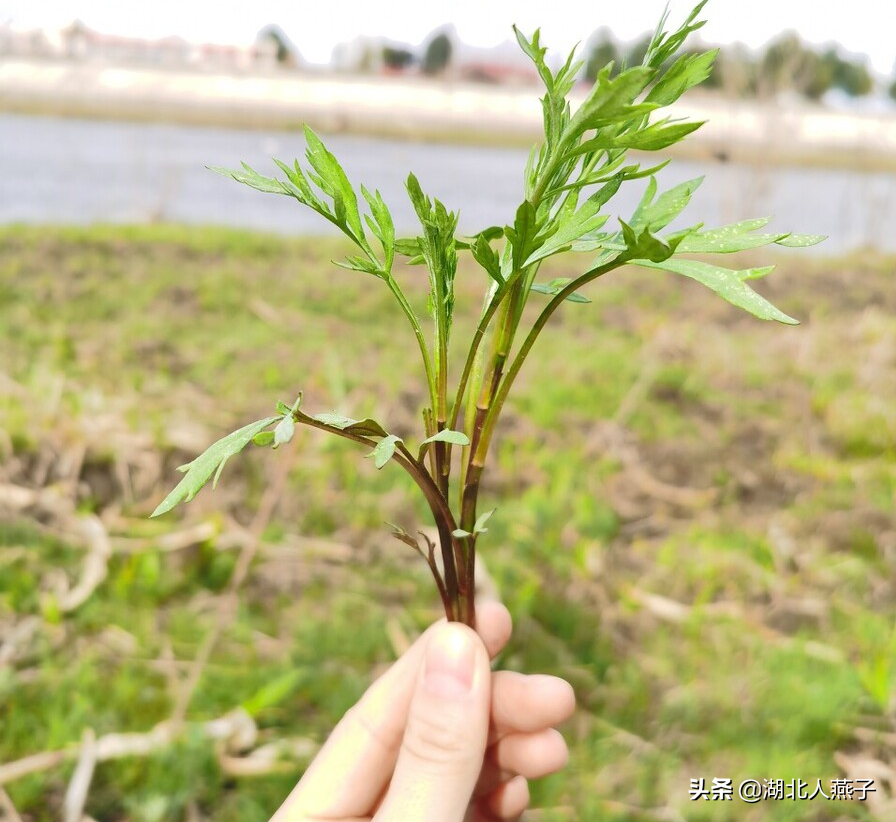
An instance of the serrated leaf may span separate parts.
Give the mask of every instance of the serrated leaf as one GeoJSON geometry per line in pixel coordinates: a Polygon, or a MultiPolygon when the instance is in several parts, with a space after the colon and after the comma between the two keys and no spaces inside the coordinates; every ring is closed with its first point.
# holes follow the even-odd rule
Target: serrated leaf
{"type": "Polygon", "coordinates": [[[261,431],[281,418],[274,416],[257,421],[245,426],[217,441],[196,459],[182,468],[186,470],[185,476],[152,513],[150,517],[156,517],[169,511],[182,501],[189,503],[214,474],[216,480],[228,459],[243,450],[261,431]]]}
{"type": "Polygon", "coordinates": [[[488,532],[484,526],[495,512],[496,509],[492,509],[480,515],[477,519],[474,525],[473,532],[476,534],[488,532]]]}
{"type": "Polygon", "coordinates": [[[398,443],[403,441],[395,435],[388,435],[379,442],[371,453],[366,456],[373,457],[376,469],[382,469],[394,454],[398,443]]]}
{"type": "Polygon", "coordinates": [[[291,413],[283,418],[275,428],[273,434],[274,437],[273,448],[277,448],[281,445],[290,442],[294,435],[295,431],[295,422],[291,413]]]}
{"type": "Polygon", "coordinates": [[[630,221],[631,227],[638,232],[648,228],[653,233],[665,227],[683,211],[690,201],[693,194],[703,182],[703,176],[681,183],[655,197],[656,191],[656,179],[651,177],[644,195],[630,221]]]}
{"type": "MultiPolygon", "coordinates": [[[[669,271],[696,280],[712,290],[728,302],[747,311],[760,319],[777,321],[784,324],[795,325],[798,321],[781,311],[766,299],[751,289],[744,281],[750,277],[739,271],[725,268],[701,261],[674,258],[655,263],[645,260],[631,260],[632,264],[669,271]]],[[[755,275],[760,269],[747,269],[755,275]]]]}
{"type": "Polygon", "coordinates": [[[435,442],[446,442],[454,445],[465,446],[470,444],[469,438],[462,432],[449,429],[444,429],[422,441],[421,445],[424,445],[435,442]]]}
{"type": "Polygon", "coordinates": [[[342,167],[336,158],[327,148],[315,132],[305,125],[306,151],[306,158],[317,173],[315,180],[324,192],[333,198],[336,215],[345,225],[358,243],[364,246],[366,242],[355,192],[342,167]]]}

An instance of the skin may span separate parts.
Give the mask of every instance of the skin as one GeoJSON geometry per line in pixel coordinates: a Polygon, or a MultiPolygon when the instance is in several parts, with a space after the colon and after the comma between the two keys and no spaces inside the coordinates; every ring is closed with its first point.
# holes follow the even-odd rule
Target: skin
{"type": "Polygon", "coordinates": [[[492,672],[489,663],[506,644],[511,634],[510,614],[498,603],[484,603],[478,607],[476,632],[461,624],[440,622],[430,627],[344,716],[272,822],[503,822],[519,819],[529,802],[528,781],[564,768],[568,757],[567,745],[555,727],[572,716],[575,705],[572,687],[560,678],[504,671],[492,672]]]}

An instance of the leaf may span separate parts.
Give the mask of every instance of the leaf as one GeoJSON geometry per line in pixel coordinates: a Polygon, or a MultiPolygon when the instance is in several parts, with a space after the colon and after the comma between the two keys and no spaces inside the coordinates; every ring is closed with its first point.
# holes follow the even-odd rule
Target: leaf
{"type": "Polygon", "coordinates": [[[665,227],[682,212],[689,202],[693,194],[705,179],[701,176],[681,183],[664,192],[654,199],[657,187],[655,178],[651,177],[641,201],[630,221],[630,225],[637,231],[645,229],[655,232],[665,227]]]}
{"type": "Polygon", "coordinates": [[[621,227],[627,253],[632,260],[645,259],[651,262],[658,263],[667,259],[674,253],[674,249],[661,239],[655,236],[646,228],[638,234],[631,226],[620,220],[621,227]]]}
{"type": "Polygon", "coordinates": [[[366,456],[374,458],[374,464],[377,469],[382,469],[394,454],[398,443],[403,441],[395,435],[388,435],[379,442],[371,453],[366,456]]]}
{"type": "Polygon", "coordinates": [[[284,417],[276,427],[273,433],[274,440],[273,443],[273,448],[278,448],[279,446],[290,442],[294,435],[295,429],[295,422],[291,414],[284,417]]]}
{"type": "Polygon", "coordinates": [[[399,526],[390,522],[386,522],[386,525],[392,529],[392,536],[422,554],[422,552],[416,539],[399,526]]]}
{"type": "Polygon", "coordinates": [[[347,176],[334,155],[330,152],[312,129],[306,125],[304,129],[307,147],[306,154],[308,161],[319,176],[318,183],[323,191],[333,198],[336,216],[350,231],[356,241],[363,246],[367,245],[358,207],[357,197],[347,176]]]}
{"type": "Polygon", "coordinates": [[[233,179],[262,192],[286,195],[290,193],[279,180],[261,175],[249,166],[243,162],[243,170],[239,171],[216,166],[207,166],[210,170],[233,179]]]}
{"type": "Polygon", "coordinates": [[[260,447],[270,446],[274,441],[274,431],[263,431],[253,436],[253,444],[260,447]]]}
{"type": "Polygon", "coordinates": [[[504,281],[501,271],[500,259],[497,252],[490,246],[488,240],[484,234],[479,234],[470,246],[471,253],[474,258],[492,279],[496,281],[500,286],[504,281]]]}
{"type": "Polygon", "coordinates": [[[495,512],[496,509],[492,509],[480,515],[477,519],[474,525],[473,531],[475,534],[486,533],[488,529],[484,527],[490,518],[495,512]]]}
{"type": "Polygon", "coordinates": [[[459,538],[463,538],[472,537],[473,535],[472,533],[463,529],[458,528],[452,531],[452,536],[459,538]]]}
{"type": "MultiPolygon", "coordinates": [[[[559,293],[571,280],[571,278],[558,278],[546,284],[538,283],[533,283],[529,289],[534,292],[553,296],[559,293]]],[[[591,303],[589,299],[574,291],[564,299],[576,303],[591,303]]]]}
{"type": "Polygon", "coordinates": [[[425,445],[434,442],[446,442],[454,445],[465,446],[470,444],[469,438],[462,432],[449,429],[443,429],[434,435],[422,441],[421,445],[425,445]]]}
{"type": "Polygon", "coordinates": [[[670,271],[696,280],[709,288],[730,303],[745,310],[762,320],[773,320],[784,324],[795,325],[799,322],[778,309],[771,303],[748,286],[745,280],[767,273],[769,269],[748,269],[744,271],[732,270],[700,261],[674,258],[659,262],[651,262],[647,260],[631,260],[633,264],[670,271]]]}
{"type": "Polygon", "coordinates": [[[323,413],[312,416],[312,419],[325,425],[362,436],[385,437],[389,436],[379,423],[369,418],[360,421],[333,413],[323,413]]]}
{"type": "Polygon", "coordinates": [[[703,125],[703,121],[669,124],[669,120],[663,120],[642,129],[625,132],[619,135],[603,134],[582,143],[571,152],[570,157],[592,151],[614,149],[632,149],[644,151],[655,151],[664,149],[680,141],[703,125]]]}
{"type": "Polygon", "coordinates": [[[271,680],[267,681],[245,701],[242,704],[242,708],[251,716],[256,716],[262,711],[277,705],[294,693],[305,677],[310,675],[307,668],[298,668],[287,672],[271,680]]]}
{"type": "Polygon", "coordinates": [[[190,502],[214,474],[216,482],[224,466],[229,458],[243,450],[261,431],[281,419],[275,416],[251,423],[219,440],[193,461],[179,469],[186,472],[185,476],[152,513],[151,517],[159,516],[169,511],[182,501],[190,502]]]}
{"type": "Polygon", "coordinates": [[[648,94],[646,100],[664,107],[671,104],[691,88],[698,85],[709,77],[714,62],[719,52],[718,48],[699,54],[684,54],[676,60],[655,84],[648,94]]]}
{"type": "Polygon", "coordinates": [[[589,129],[594,129],[645,114],[658,107],[654,104],[633,104],[633,102],[649,83],[654,74],[653,69],[638,67],[625,70],[614,78],[610,77],[609,67],[605,67],[599,73],[594,86],[588,96],[572,118],[567,129],[569,136],[580,135],[589,129]]]}
{"type": "Polygon", "coordinates": [[[779,245],[786,247],[799,248],[813,246],[827,239],[826,235],[804,234],[790,234],[774,242],[779,245]]]}

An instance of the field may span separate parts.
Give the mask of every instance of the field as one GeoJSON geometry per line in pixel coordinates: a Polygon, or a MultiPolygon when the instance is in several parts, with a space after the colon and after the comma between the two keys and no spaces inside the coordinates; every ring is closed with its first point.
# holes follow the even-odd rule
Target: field
{"type": "MultiPolygon", "coordinates": [[[[327,263],[345,250],[332,240],[292,240],[217,229],[149,228],[0,229],[0,817],[35,822],[88,817],[101,822],[264,822],[281,801],[334,723],[371,681],[438,614],[438,600],[421,560],[391,536],[383,521],[426,527],[426,508],[397,469],[379,472],[350,445],[305,433],[276,454],[258,449],[230,462],[218,487],[161,521],[146,519],[188,461],[214,440],[304,390],[307,409],[371,416],[416,441],[422,396],[414,342],[394,313],[387,292],[327,263]]],[[[481,544],[484,587],[496,592],[515,616],[515,633],[500,667],[561,675],[575,685],[579,711],[564,731],[572,750],[568,770],[533,786],[533,820],[829,822],[896,819],[896,296],[892,259],[863,254],[837,260],[787,253],[762,291],[804,323],[796,329],[764,323],[738,312],[692,282],[630,268],[590,287],[591,305],[568,304],[531,357],[502,427],[482,502],[498,509],[481,544]],[[741,801],[736,788],[746,779],[800,779],[831,794],[831,780],[874,780],[865,802],[832,799],[741,801]],[[734,801],[690,800],[691,779],[731,778],[734,801]]],[[[464,261],[455,316],[475,316],[484,278],[464,261]]],[[[572,259],[554,266],[550,276],[563,276],[572,259]]],[[[409,288],[425,312],[423,286],[409,288]]],[[[458,342],[473,329],[457,319],[458,342]]]]}

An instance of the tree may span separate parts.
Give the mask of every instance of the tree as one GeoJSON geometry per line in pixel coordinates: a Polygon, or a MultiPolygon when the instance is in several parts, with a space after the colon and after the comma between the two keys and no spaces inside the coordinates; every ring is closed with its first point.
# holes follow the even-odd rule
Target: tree
{"type": "Polygon", "coordinates": [[[424,52],[421,67],[424,74],[431,75],[440,74],[446,70],[451,60],[453,48],[450,38],[445,32],[440,32],[429,40],[424,52]]]}
{"type": "Polygon", "coordinates": [[[272,42],[276,48],[276,53],[275,58],[278,65],[292,67],[296,66],[299,61],[298,52],[295,46],[292,42],[285,34],[279,26],[272,24],[262,29],[259,33],[257,39],[260,43],[266,40],[272,42]]]}
{"type": "Polygon", "coordinates": [[[386,68],[399,71],[404,70],[414,63],[415,57],[413,53],[408,49],[400,47],[388,46],[383,46],[382,53],[382,60],[386,68]]]}
{"type": "Polygon", "coordinates": [[[602,28],[593,35],[589,42],[585,71],[585,78],[590,82],[594,82],[600,70],[610,63],[614,63],[613,76],[620,71],[621,53],[609,28],[602,28]]]}

